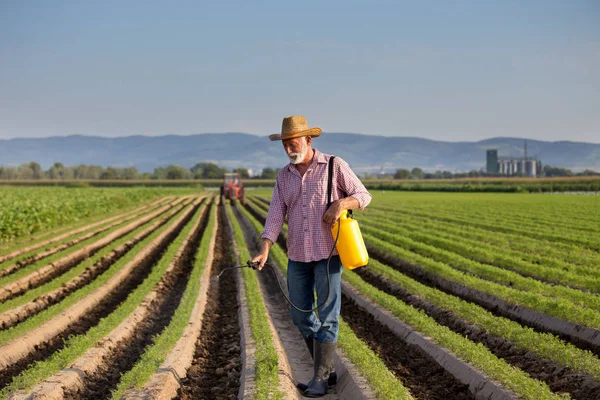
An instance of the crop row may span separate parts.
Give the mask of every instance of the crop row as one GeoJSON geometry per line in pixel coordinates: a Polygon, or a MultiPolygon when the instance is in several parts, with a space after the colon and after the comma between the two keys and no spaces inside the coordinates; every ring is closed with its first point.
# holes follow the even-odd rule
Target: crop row
{"type": "Polygon", "coordinates": [[[9,240],[77,222],[83,219],[92,220],[98,215],[105,215],[116,210],[120,210],[134,207],[142,202],[172,193],[189,193],[190,189],[135,188],[131,188],[126,190],[120,189],[75,188],[3,187],[0,193],[0,244],[9,240]]]}
{"type": "MultiPolygon", "coordinates": [[[[401,301],[393,296],[379,290],[370,285],[354,273],[346,272],[344,278],[362,297],[370,299],[389,311],[401,320],[406,322],[415,329],[431,337],[438,345],[449,350],[470,364],[475,365],[487,375],[501,382],[505,387],[509,388],[523,398],[551,398],[555,396],[544,383],[530,378],[522,371],[516,370],[505,361],[495,356],[488,350],[451,331],[447,327],[438,325],[435,320],[401,301]]],[[[493,320],[486,328],[490,329],[494,324],[502,326],[508,322],[513,330],[513,337],[519,337],[521,340],[519,344],[533,346],[542,336],[511,321],[487,314],[493,320]],[[515,330],[519,334],[514,334],[515,330]]],[[[590,363],[598,366],[597,360],[594,356],[571,345],[563,343],[551,335],[547,336],[555,338],[551,342],[550,352],[546,350],[544,355],[549,353],[554,354],[552,348],[557,347],[565,350],[558,359],[563,361],[574,353],[580,355],[590,363]]],[[[579,370],[586,370],[587,364],[579,365],[579,370]]],[[[264,209],[256,207],[254,211],[261,209],[260,213],[264,216],[264,209]]],[[[469,310],[477,314],[476,310],[469,310]]],[[[252,202],[256,205],[260,202],[252,202]]]]}

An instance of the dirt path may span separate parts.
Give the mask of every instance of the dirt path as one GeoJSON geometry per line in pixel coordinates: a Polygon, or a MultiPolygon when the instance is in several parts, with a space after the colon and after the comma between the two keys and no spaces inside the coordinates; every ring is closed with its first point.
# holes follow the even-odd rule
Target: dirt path
{"type": "Polygon", "coordinates": [[[223,207],[219,207],[219,218],[215,251],[211,277],[203,320],[202,329],[197,339],[194,358],[186,376],[181,381],[181,386],[177,394],[178,399],[192,400],[199,399],[213,399],[217,400],[236,399],[239,391],[240,383],[241,364],[240,331],[238,323],[238,305],[236,295],[235,271],[227,271],[217,280],[217,275],[225,268],[233,266],[234,261],[230,251],[231,245],[225,222],[226,215],[223,207]]]}
{"type": "MultiPolygon", "coordinates": [[[[299,382],[307,383],[313,377],[313,361],[302,337],[297,328],[293,325],[290,315],[289,306],[282,293],[276,279],[281,281],[286,293],[285,279],[279,271],[267,267],[258,273],[262,293],[273,327],[273,331],[280,360],[280,381],[284,392],[289,399],[300,399],[304,398],[295,385],[299,382]]],[[[338,384],[330,389],[327,395],[323,399],[357,399],[374,398],[371,390],[367,387],[363,378],[358,375],[358,370],[344,357],[340,359],[339,355],[336,359],[336,370],[338,374],[338,384]],[[344,393],[343,398],[339,393],[344,393]]],[[[246,218],[238,209],[234,207],[234,212],[244,232],[245,238],[252,255],[259,251],[260,241],[257,233],[246,218]]],[[[271,259],[268,263],[275,264],[271,259]]],[[[342,354],[341,350],[337,351],[342,354]]]]}

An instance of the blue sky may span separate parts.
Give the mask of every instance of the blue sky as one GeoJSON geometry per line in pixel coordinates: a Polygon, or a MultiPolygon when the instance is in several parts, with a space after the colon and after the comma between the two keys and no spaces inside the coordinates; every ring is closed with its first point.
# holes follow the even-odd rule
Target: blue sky
{"type": "Polygon", "coordinates": [[[471,141],[497,136],[511,136],[545,140],[568,140],[600,143],[600,2],[595,0],[497,1],[211,1],[62,1],[0,0],[0,138],[61,136],[73,134],[109,136],[177,134],[236,131],[262,135],[279,132],[282,116],[302,114],[326,132],[351,132],[392,136],[414,136],[447,141],[471,141]]]}

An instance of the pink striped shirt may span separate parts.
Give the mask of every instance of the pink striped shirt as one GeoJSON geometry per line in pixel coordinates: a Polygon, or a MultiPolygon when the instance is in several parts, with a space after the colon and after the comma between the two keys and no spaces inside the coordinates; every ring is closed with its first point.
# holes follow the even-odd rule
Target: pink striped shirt
{"type": "MultiPolygon", "coordinates": [[[[288,236],[287,240],[288,258],[294,261],[303,262],[317,261],[328,258],[329,254],[334,243],[329,227],[322,219],[327,207],[327,184],[328,162],[331,155],[323,154],[314,148],[313,161],[303,177],[291,162],[280,170],[278,174],[264,229],[261,236],[275,242],[281,231],[286,215],[288,220],[288,236]]],[[[362,183],[343,159],[336,157],[334,161],[332,191],[332,202],[343,197],[344,192],[358,200],[360,209],[363,210],[371,202],[371,196],[362,183]]]]}

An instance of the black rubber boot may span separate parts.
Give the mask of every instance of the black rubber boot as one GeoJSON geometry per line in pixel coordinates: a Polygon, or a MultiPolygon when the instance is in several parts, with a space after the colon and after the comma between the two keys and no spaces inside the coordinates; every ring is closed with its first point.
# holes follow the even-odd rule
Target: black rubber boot
{"type": "MultiPolygon", "coordinates": [[[[337,374],[334,368],[333,368],[330,373],[328,380],[328,386],[334,386],[337,382],[337,374]]],[[[306,339],[305,337],[305,342],[310,354],[314,361],[314,350],[313,352],[314,345],[314,341],[311,337],[311,339],[306,339]]],[[[301,391],[305,391],[308,387],[310,382],[305,384],[305,383],[300,382],[296,384],[296,386],[301,391]]]]}
{"type": "Polygon", "coordinates": [[[327,394],[328,386],[328,379],[333,368],[335,351],[337,343],[333,342],[334,343],[314,341],[314,375],[307,389],[303,392],[303,396],[311,398],[321,397],[327,394]]]}

